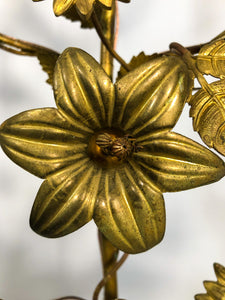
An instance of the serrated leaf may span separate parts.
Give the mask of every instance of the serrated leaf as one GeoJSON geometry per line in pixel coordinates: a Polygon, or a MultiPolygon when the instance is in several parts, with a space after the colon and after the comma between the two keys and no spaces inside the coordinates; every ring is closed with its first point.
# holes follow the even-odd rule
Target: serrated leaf
{"type": "MultiPolygon", "coordinates": [[[[161,55],[155,54],[157,53],[150,55],[146,55],[142,50],[142,52],[137,55],[138,56],[133,56],[133,57],[129,63],[128,62],[128,66],[130,67],[130,70],[132,70],[147,62],[160,56],[161,55]]],[[[128,72],[122,65],[118,73],[117,80],[118,80],[127,74],[128,72]]]]}
{"type": "Polygon", "coordinates": [[[0,34],[0,48],[4,50],[15,54],[29,56],[33,56],[37,57],[42,67],[43,71],[45,71],[48,75],[48,79],[45,81],[51,85],[53,84],[53,75],[56,62],[60,54],[55,51],[45,47],[25,41],[13,38],[3,34],[0,34]]]}
{"type": "Polygon", "coordinates": [[[221,80],[213,83],[209,85],[209,89],[210,90],[206,91],[202,89],[192,96],[191,100],[188,102],[191,106],[190,115],[193,119],[193,126],[195,131],[197,131],[206,145],[215,149],[224,156],[225,154],[225,80],[221,80]]]}
{"type": "Polygon", "coordinates": [[[214,267],[215,273],[217,277],[218,281],[220,284],[225,286],[225,268],[221,265],[217,263],[214,263],[214,267]]]}
{"type": "Polygon", "coordinates": [[[205,280],[204,285],[210,297],[212,297],[213,300],[221,300],[225,299],[225,287],[221,285],[218,282],[206,281],[205,280]]]}
{"type": "Polygon", "coordinates": [[[213,77],[224,78],[225,76],[225,41],[223,40],[216,40],[211,43],[207,44],[201,48],[201,49],[198,56],[197,57],[197,66],[200,71],[205,74],[215,76],[213,77]]]}
{"type": "Polygon", "coordinates": [[[217,263],[214,264],[214,268],[217,278],[217,282],[213,281],[204,281],[204,285],[207,292],[206,294],[199,294],[195,296],[195,300],[224,300],[225,298],[225,283],[224,278],[225,272],[225,268],[217,263]]]}
{"type": "Polygon", "coordinates": [[[59,56],[59,54],[55,52],[44,52],[46,53],[40,52],[36,52],[37,57],[42,67],[43,71],[45,71],[48,75],[48,79],[45,81],[51,85],[53,85],[53,78],[54,70],[57,60],[59,56]]]}

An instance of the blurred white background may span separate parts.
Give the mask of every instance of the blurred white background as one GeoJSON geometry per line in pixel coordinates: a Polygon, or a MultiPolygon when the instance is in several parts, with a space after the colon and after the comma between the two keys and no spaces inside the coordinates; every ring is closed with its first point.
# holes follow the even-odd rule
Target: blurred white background
{"type": "MultiPolygon", "coordinates": [[[[10,161],[1,150],[0,157],[0,298],[7,300],[48,300],[67,295],[76,295],[89,300],[97,283],[101,278],[101,269],[96,226],[91,222],[78,231],[63,238],[53,240],[40,237],[29,228],[29,215],[35,196],[42,181],[22,169],[10,161]]],[[[225,178],[219,182],[184,192],[165,194],[167,218],[167,226],[164,240],[157,246],[146,253],[130,256],[126,263],[119,272],[119,297],[129,300],[191,300],[195,294],[204,292],[202,280],[215,280],[212,263],[217,261],[225,266],[225,241],[224,237],[225,223],[225,201],[224,190],[225,178]]],[[[126,61],[143,50],[148,54],[158,51],[167,50],[170,42],[175,41],[187,46],[205,42],[214,37],[225,29],[225,0],[132,0],[129,5],[120,3],[120,30],[117,50],[126,61]]],[[[99,59],[99,45],[97,36],[94,30],[81,30],[79,24],[75,24],[61,17],[54,17],[51,0],[35,3],[30,0],[0,0],[0,32],[54,49],[61,52],[68,46],[75,46],[83,49],[99,59]]],[[[55,106],[51,87],[45,83],[46,75],[42,71],[36,59],[18,56],[0,51],[0,122],[11,116],[22,111],[38,107],[55,106]]],[[[192,121],[188,116],[190,108],[186,107],[175,129],[175,130],[201,143],[200,138],[192,129],[192,121]]]]}

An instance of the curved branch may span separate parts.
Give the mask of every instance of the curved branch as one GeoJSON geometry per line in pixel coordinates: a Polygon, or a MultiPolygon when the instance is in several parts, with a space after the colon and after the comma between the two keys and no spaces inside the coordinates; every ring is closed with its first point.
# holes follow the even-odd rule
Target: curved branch
{"type": "Polygon", "coordinates": [[[113,57],[128,71],[130,71],[130,67],[128,65],[119,55],[112,47],[110,42],[109,41],[105,36],[102,29],[101,25],[96,14],[94,10],[93,9],[92,17],[92,21],[94,25],[98,35],[102,42],[113,57]]]}
{"type": "Polygon", "coordinates": [[[105,285],[109,279],[113,276],[113,274],[117,272],[118,270],[123,264],[126,260],[129,255],[130,254],[124,253],[120,259],[116,262],[112,268],[104,277],[98,284],[95,289],[92,300],[98,300],[99,295],[101,290],[105,285]]]}

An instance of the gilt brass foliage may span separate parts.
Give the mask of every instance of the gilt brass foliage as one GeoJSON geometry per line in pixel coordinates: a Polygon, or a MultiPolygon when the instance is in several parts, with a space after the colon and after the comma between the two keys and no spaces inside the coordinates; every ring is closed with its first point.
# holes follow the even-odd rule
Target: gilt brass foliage
{"type": "Polygon", "coordinates": [[[193,117],[193,125],[194,129],[199,133],[203,141],[210,147],[214,148],[223,155],[225,155],[225,80],[224,79],[215,82],[209,85],[207,90],[202,89],[195,94],[191,99],[189,103],[191,106],[190,112],[190,116],[193,117]]]}
{"type": "Polygon", "coordinates": [[[51,238],[60,237],[78,229],[93,218],[99,229],[114,246],[128,253],[137,253],[145,251],[159,243],[163,237],[165,229],[165,210],[162,192],[184,190],[216,181],[225,175],[225,167],[223,161],[209,150],[189,139],[170,131],[176,123],[186,101],[190,97],[193,85],[193,76],[179,56],[171,55],[154,59],[140,66],[113,84],[100,65],[88,53],[76,48],[68,48],[60,56],[56,64],[53,86],[57,108],[47,108],[31,110],[14,116],[1,125],[0,142],[5,153],[16,163],[33,174],[45,179],[37,195],[32,209],[30,221],[31,226],[38,234],[51,238]],[[118,138],[129,135],[134,139],[138,151],[130,152],[128,156],[119,157],[104,153],[95,142],[96,135],[105,133],[118,138]],[[104,164],[107,159],[110,163],[104,164]]]}
{"type": "Polygon", "coordinates": [[[195,300],[224,300],[225,298],[225,268],[221,265],[217,263],[214,264],[214,269],[217,279],[217,281],[216,282],[212,281],[204,281],[204,285],[207,292],[206,294],[199,294],[195,296],[195,300]]]}
{"type": "Polygon", "coordinates": [[[225,43],[224,39],[222,40],[217,40],[202,47],[197,57],[197,64],[198,68],[202,73],[214,76],[220,78],[224,78],[225,74],[225,43]]]}

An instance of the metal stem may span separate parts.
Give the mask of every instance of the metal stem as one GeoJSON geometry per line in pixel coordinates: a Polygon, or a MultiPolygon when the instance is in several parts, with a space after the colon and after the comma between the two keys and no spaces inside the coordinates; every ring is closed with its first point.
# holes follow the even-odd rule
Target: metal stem
{"type": "MultiPolygon", "coordinates": [[[[99,241],[102,260],[103,272],[104,277],[111,271],[117,260],[118,253],[118,249],[115,247],[99,232],[99,241]]],[[[115,14],[115,7],[114,4],[111,10],[105,10],[100,21],[99,19],[99,24],[101,28],[101,32],[112,48],[114,43],[114,36],[115,14]]],[[[110,78],[112,78],[113,72],[113,58],[112,54],[108,50],[104,43],[102,41],[101,46],[101,64],[103,68],[110,78]]],[[[116,272],[105,282],[104,300],[112,300],[117,298],[117,277],[116,272]]]]}
{"type": "Polygon", "coordinates": [[[115,58],[127,71],[131,71],[129,66],[119,55],[113,48],[114,42],[112,44],[112,37],[114,40],[114,32],[115,12],[115,4],[114,2],[114,7],[110,10],[105,10],[104,14],[105,18],[105,24],[100,22],[97,15],[96,15],[95,11],[93,11],[92,16],[92,21],[95,27],[97,33],[102,42],[102,45],[104,45],[104,48],[109,52],[110,56],[115,58]],[[110,22],[112,25],[112,22],[114,27],[110,26],[110,22]],[[113,21],[109,19],[113,17],[113,21]],[[111,31],[113,29],[113,36],[111,31]]]}

